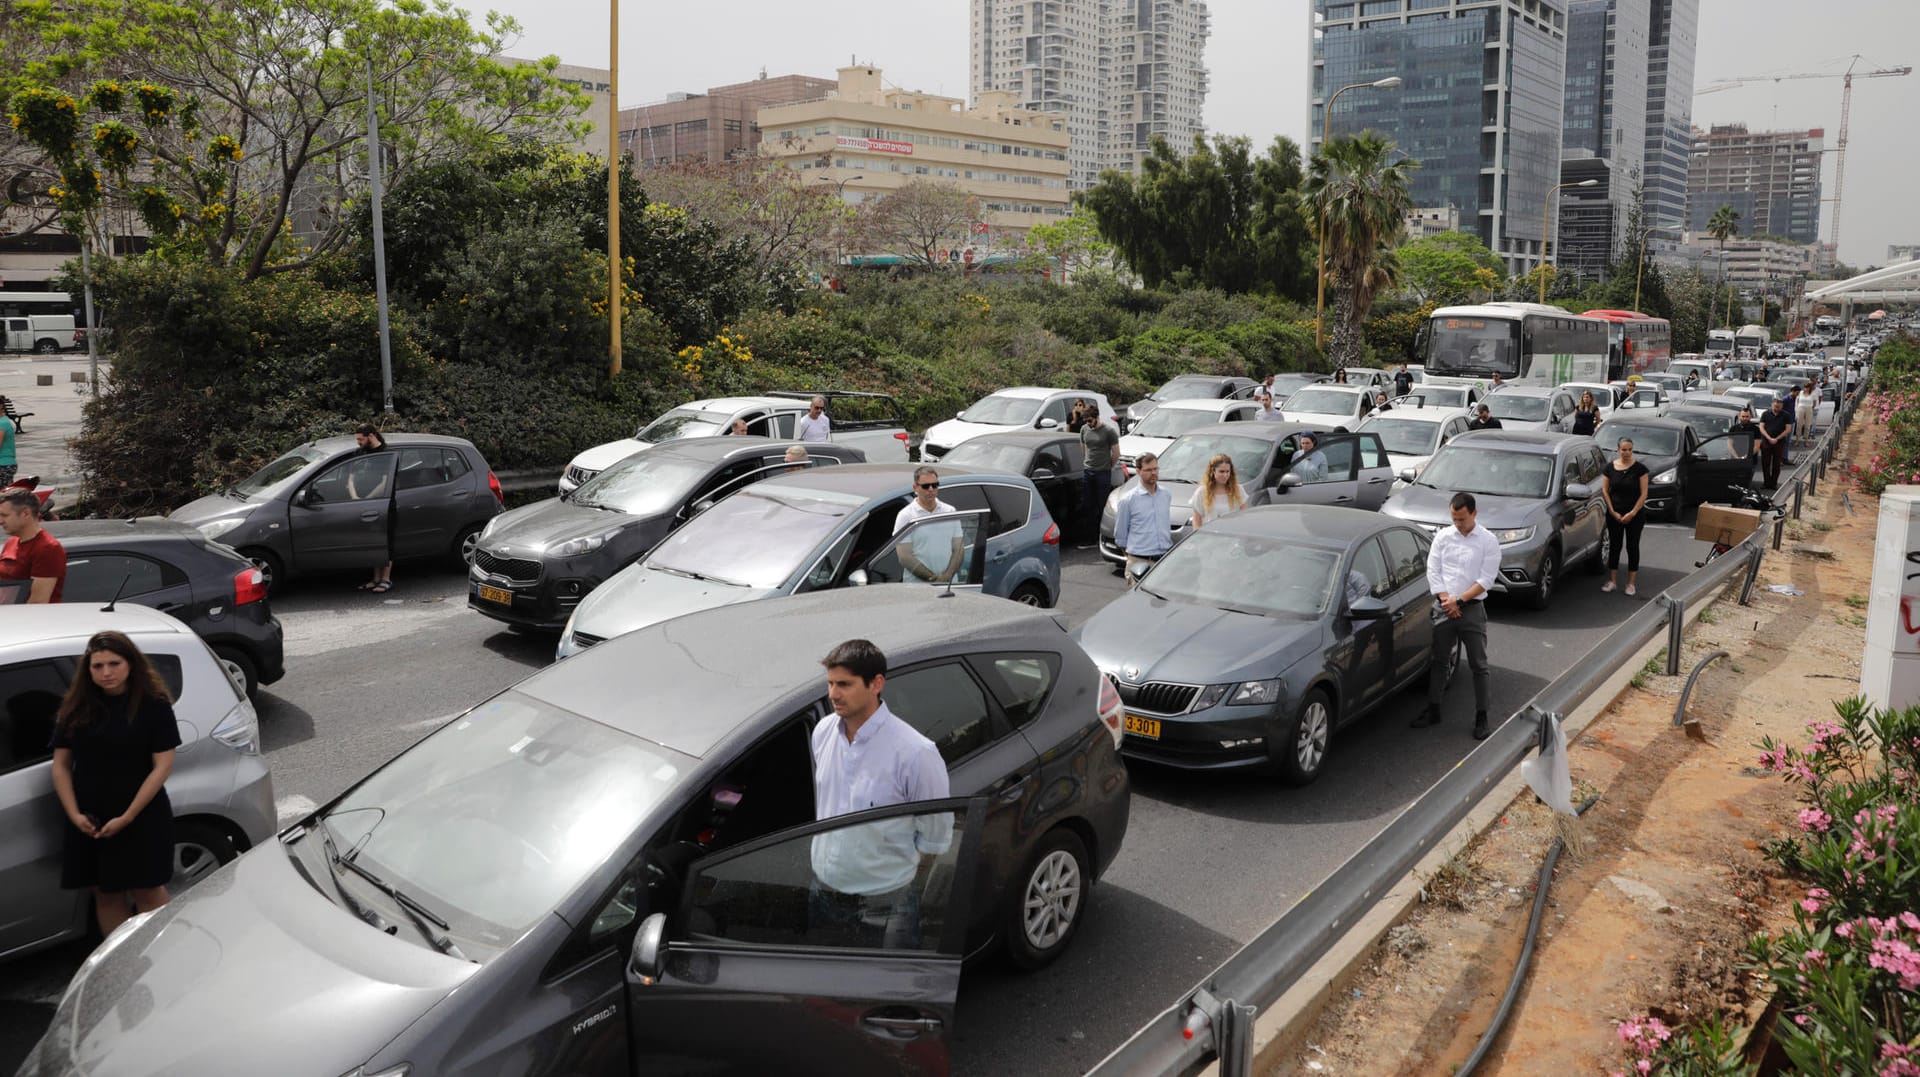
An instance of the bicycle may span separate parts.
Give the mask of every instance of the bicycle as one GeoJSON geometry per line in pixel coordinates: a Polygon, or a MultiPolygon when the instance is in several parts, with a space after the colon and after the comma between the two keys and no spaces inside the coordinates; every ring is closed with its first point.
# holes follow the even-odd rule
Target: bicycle
{"type": "MultiPolygon", "coordinates": [[[[1763,515],[1770,514],[1774,522],[1784,517],[1788,508],[1783,504],[1776,504],[1772,498],[1763,492],[1739,485],[1731,485],[1727,488],[1734,494],[1733,507],[1760,511],[1763,515]]],[[[1702,567],[1731,549],[1735,543],[1716,541],[1705,558],[1695,563],[1695,567],[1702,567]]]]}

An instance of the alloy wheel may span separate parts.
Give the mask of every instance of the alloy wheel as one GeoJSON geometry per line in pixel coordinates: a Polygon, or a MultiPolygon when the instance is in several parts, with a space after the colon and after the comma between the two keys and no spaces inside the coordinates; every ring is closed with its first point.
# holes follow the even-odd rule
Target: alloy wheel
{"type": "Polygon", "coordinates": [[[1305,774],[1312,774],[1317,772],[1325,756],[1330,732],[1330,715],[1326,703],[1318,697],[1310,699],[1302,711],[1294,744],[1295,757],[1299,770],[1305,774]]]}
{"type": "Polygon", "coordinates": [[[1056,848],[1038,863],[1030,876],[1025,895],[1023,925],[1027,942],[1035,949],[1044,951],[1060,943],[1071,930],[1079,910],[1083,888],[1079,865],[1071,852],[1056,848]]]}

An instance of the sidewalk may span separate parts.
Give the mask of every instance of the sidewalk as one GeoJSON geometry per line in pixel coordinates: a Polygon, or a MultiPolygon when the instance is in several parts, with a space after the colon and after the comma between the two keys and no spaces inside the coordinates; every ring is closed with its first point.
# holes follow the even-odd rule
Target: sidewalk
{"type": "MultiPolygon", "coordinates": [[[[39,475],[42,482],[65,488],[60,500],[70,504],[78,495],[78,474],[68,449],[68,440],[80,432],[82,407],[88,388],[86,381],[71,382],[72,373],[86,374],[89,365],[85,354],[63,353],[51,356],[6,353],[0,356],[0,393],[10,398],[20,412],[35,413],[24,420],[18,447],[19,472],[23,475],[39,475]],[[50,375],[54,383],[48,387],[36,384],[38,375],[50,375]]],[[[111,366],[104,358],[99,366],[104,379],[111,366]]]]}

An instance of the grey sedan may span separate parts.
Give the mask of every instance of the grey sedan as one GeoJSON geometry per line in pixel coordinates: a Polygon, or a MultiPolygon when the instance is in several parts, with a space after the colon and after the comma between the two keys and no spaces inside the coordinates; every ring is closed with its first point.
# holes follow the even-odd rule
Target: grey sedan
{"type": "Polygon", "coordinates": [[[1502,429],[1564,432],[1570,428],[1572,415],[1577,405],[1576,397],[1565,389],[1531,385],[1511,384],[1487,396],[1483,402],[1502,424],[1502,429]]]}

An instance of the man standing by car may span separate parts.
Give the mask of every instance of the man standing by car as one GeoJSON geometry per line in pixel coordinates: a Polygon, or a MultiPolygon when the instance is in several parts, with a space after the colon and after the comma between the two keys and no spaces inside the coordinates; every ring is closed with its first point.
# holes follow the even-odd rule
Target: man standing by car
{"type": "Polygon", "coordinates": [[[1495,418],[1491,415],[1489,404],[1481,403],[1478,407],[1477,417],[1469,421],[1467,425],[1467,430],[1501,429],[1502,425],[1499,419],[1495,418]]]}
{"type": "Polygon", "coordinates": [[[1473,681],[1476,709],[1473,736],[1484,740],[1490,733],[1488,714],[1490,705],[1490,680],[1487,650],[1487,622],[1484,600],[1501,568],[1501,547],[1491,532],[1477,525],[1477,503],[1471,493],[1455,493],[1450,503],[1453,527],[1437,531],[1427,559],[1428,584],[1434,596],[1433,659],[1429,669],[1427,709],[1411,723],[1415,729],[1439,724],[1450,658],[1457,642],[1464,644],[1473,681]]]}
{"type": "Polygon", "coordinates": [[[1124,495],[1118,502],[1114,543],[1123,558],[1123,570],[1131,586],[1136,579],[1170,550],[1172,544],[1170,518],[1172,507],[1172,493],[1158,485],[1159,463],[1156,453],[1142,453],[1135,463],[1140,484],[1124,495]]]}
{"type": "Polygon", "coordinates": [[[1088,548],[1097,542],[1103,509],[1112,489],[1112,472],[1119,443],[1118,431],[1102,419],[1097,404],[1090,405],[1078,434],[1084,450],[1081,515],[1084,539],[1081,547],[1088,548]]]}
{"type": "Polygon", "coordinates": [[[1759,465],[1762,436],[1751,409],[1743,407],[1737,414],[1735,422],[1729,425],[1729,455],[1748,460],[1749,466],[1743,484],[1750,485],[1753,481],[1753,472],[1759,465]],[[1748,439],[1743,453],[1739,442],[1740,435],[1745,435],[1748,439]]]}
{"type": "Polygon", "coordinates": [[[825,443],[831,441],[831,420],[825,413],[826,402],[824,397],[816,395],[811,400],[808,412],[799,419],[797,425],[797,439],[804,443],[810,442],[825,443]]]}
{"type": "MultiPolygon", "coordinates": [[[[948,771],[934,743],[892,713],[883,700],[887,657],[872,642],[857,638],[840,643],[823,660],[833,715],[819,722],[810,735],[817,820],[823,820],[889,806],[946,799],[949,795],[948,771]]],[[[814,926],[844,935],[851,944],[898,949],[919,945],[919,876],[952,842],[951,816],[938,813],[915,817],[901,817],[815,836],[810,856],[815,879],[808,902],[814,926]]]]}
{"type": "Polygon", "coordinates": [[[60,602],[67,572],[66,553],[61,544],[41,526],[38,500],[31,490],[17,489],[0,494],[0,527],[8,537],[0,548],[0,582],[15,581],[14,588],[0,592],[0,604],[17,603],[46,604],[60,602]]]}
{"type": "MultiPolygon", "coordinates": [[[[897,550],[903,573],[928,582],[945,582],[952,579],[964,560],[963,531],[957,526],[920,528],[909,540],[898,545],[897,550]],[[935,567],[941,547],[949,547],[949,558],[943,570],[935,567]]],[[[934,468],[923,466],[916,470],[914,478],[915,498],[895,516],[894,534],[898,535],[916,521],[927,517],[957,512],[952,505],[938,500],[939,478],[934,468]]]]}
{"type": "Polygon", "coordinates": [[[1259,407],[1256,418],[1262,421],[1281,421],[1284,417],[1282,413],[1277,407],[1270,393],[1263,389],[1256,394],[1259,407]]]}
{"type": "Polygon", "coordinates": [[[1785,454],[1786,446],[1793,433],[1794,417],[1785,410],[1784,400],[1775,396],[1767,411],[1759,417],[1761,444],[1761,461],[1764,484],[1767,489],[1777,488],[1779,472],[1785,454]]]}
{"type": "Polygon", "coordinates": [[[1396,398],[1407,396],[1411,391],[1414,381],[1408,364],[1403,362],[1400,368],[1393,376],[1396,398]]]}

